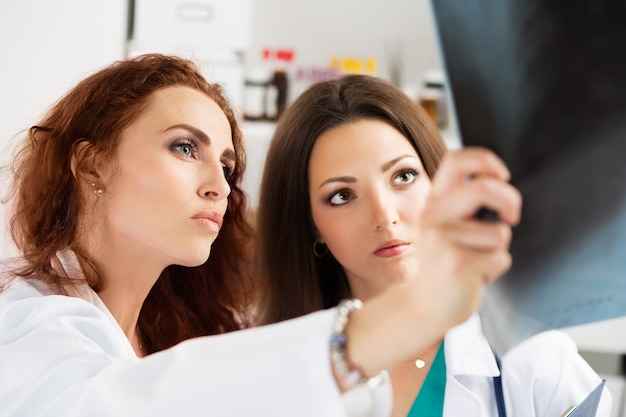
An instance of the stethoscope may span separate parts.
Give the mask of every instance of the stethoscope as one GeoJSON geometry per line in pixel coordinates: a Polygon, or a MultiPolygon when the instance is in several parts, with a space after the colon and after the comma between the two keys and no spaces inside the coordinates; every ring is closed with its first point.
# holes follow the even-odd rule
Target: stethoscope
{"type": "Polygon", "coordinates": [[[494,355],[499,371],[500,369],[500,375],[493,377],[494,388],[495,394],[496,404],[498,412],[498,417],[506,417],[506,411],[503,392],[502,381],[501,374],[502,376],[501,368],[501,364],[498,356],[494,351],[494,355]]]}

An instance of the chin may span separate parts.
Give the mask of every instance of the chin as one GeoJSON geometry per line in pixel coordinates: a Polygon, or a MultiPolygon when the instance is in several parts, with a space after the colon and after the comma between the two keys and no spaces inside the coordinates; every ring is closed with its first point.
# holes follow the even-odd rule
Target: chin
{"type": "Polygon", "coordinates": [[[393,278],[388,280],[387,283],[390,285],[402,285],[411,282],[411,279],[410,279],[406,277],[400,277],[396,276],[393,278]]]}
{"type": "Polygon", "coordinates": [[[210,253],[210,249],[206,251],[198,251],[195,253],[191,251],[184,253],[177,257],[176,264],[181,266],[188,267],[197,267],[202,265],[208,261],[210,253]]]}
{"type": "Polygon", "coordinates": [[[209,254],[206,254],[206,256],[200,257],[195,260],[191,261],[189,266],[192,267],[196,267],[200,266],[204,264],[208,261],[209,257],[209,254]]]}

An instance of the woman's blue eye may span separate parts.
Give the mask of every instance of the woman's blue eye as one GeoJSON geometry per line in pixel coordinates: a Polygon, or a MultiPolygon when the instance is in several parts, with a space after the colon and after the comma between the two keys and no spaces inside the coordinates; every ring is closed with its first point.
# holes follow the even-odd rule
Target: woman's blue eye
{"type": "Polygon", "coordinates": [[[192,155],[192,148],[188,145],[181,145],[179,149],[180,149],[182,154],[189,156],[192,155]]]}
{"type": "Polygon", "coordinates": [[[418,172],[414,169],[406,169],[399,172],[394,179],[394,184],[399,185],[404,185],[409,184],[415,181],[416,177],[418,176],[418,172]]]}
{"type": "Polygon", "coordinates": [[[172,149],[184,156],[191,157],[193,157],[195,153],[197,153],[198,149],[196,144],[191,141],[186,141],[182,142],[179,142],[172,145],[172,149]]]}
{"type": "Polygon", "coordinates": [[[335,205],[333,206],[346,204],[348,202],[353,198],[354,198],[354,194],[348,190],[340,190],[329,197],[328,202],[331,205],[335,205]]]}

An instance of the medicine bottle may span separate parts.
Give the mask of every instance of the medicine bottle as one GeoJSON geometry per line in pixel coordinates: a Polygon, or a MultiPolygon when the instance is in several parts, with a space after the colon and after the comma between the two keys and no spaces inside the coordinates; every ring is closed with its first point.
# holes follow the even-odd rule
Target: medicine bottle
{"type": "Polygon", "coordinates": [[[243,114],[245,120],[256,121],[265,120],[267,110],[266,106],[267,102],[268,87],[271,81],[272,73],[270,69],[265,67],[255,67],[247,69],[246,73],[244,93],[244,105],[243,114]]]}
{"type": "Polygon", "coordinates": [[[448,124],[448,112],[444,88],[445,88],[444,77],[442,71],[431,70],[424,72],[422,89],[419,96],[419,104],[423,107],[440,129],[445,129],[448,124]]]}
{"type": "Polygon", "coordinates": [[[289,90],[289,83],[288,76],[286,71],[282,69],[277,69],[274,73],[273,77],[272,84],[275,88],[276,94],[275,100],[276,108],[276,119],[280,118],[285,109],[287,105],[288,94],[289,90]]]}

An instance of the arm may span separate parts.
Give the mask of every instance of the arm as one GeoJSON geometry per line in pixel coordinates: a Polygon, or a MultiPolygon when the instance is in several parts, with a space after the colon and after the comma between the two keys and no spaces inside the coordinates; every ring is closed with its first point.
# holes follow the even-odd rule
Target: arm
{"type": "Polygon", "coordinates": [[[187,341],[171,349],[140,359],[133,357],[118,329],[102,312],[83,300],[60,296],[41,296],[16,301],[0,308],[0,415],[83,416],[114,416],[137,415],[165,416],[180,415],[190,416],[261,415],[284,416],[343,416],[344,412],[340,394],[334,382],[328,359],[328,338],[333,312],[327,311],[276,325],[187,341]]]}

